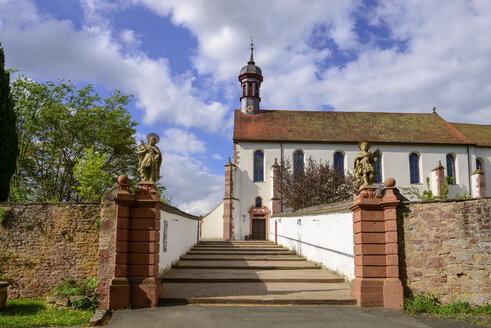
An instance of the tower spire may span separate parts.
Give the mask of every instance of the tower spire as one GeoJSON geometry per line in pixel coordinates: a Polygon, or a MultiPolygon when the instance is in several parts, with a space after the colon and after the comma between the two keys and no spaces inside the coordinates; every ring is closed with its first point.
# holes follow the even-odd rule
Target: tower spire
{"type": "Polygon", "coordinates": [[[251,44],[250,42],[251,48],[251,52],[250,59],[248,63],[249,64],[255,64],[254,60],[253,59],[253,55],[254,45],[252,36],[250,36],[251,44]]]}

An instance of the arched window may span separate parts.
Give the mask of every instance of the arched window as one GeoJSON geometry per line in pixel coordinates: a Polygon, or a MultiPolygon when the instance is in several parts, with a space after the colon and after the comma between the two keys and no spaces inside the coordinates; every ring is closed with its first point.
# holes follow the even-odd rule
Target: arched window
{"type": "Polygon", "coordinates": [[[294,152],[293,157],[293,164],[294,176],[295,178],[304,172],[304,153],[300,150],[298,150],[294,152]]]}
{"type": "Polygon", "coordinates": [[[446,157],[447,171],[448,183],[450,184],[454,184],[456,183],[455,178],[455,163],[454,158],[452,154],[447,154],[446,157]]]}
{"type": "Polygon", "coordinates": [[[262,206],[262,201],[261,197],[256,197],[255,202],[255,207],[257,208],[261,208],[262,206]]]}
{"type": "Polygon", "coordinates": [[[248,96],[252,96],[253,95],[252,90],[252,85],[250,82],[248,85],[248,96]]]}
{"type": "Polygon", "coordinates": [[[243,92],[242,96],[245,97],[246,95],[246,84],[243,84],[243,86],[242,90],[243,88],[242,92],[243,92]]]}
{"type": "Polygon", "coordinates": [[[254,153],[254,181],[264,181],[264,171],[263,166],[264,168],[263,162],[264,164],[264,155],[262,151],[257,149],[254,153]]]}
{"type": "Polygon", "coordinates": [[[482,171],[484,171],[484,163],[482,159],[480,158],[476,158],[476,170],[480,168],[481,168],[482,171]]]}
{"type": "Polygon", "coordinates": [[[419,157],[416,153],[412,153],[409,155],[410,173],[410,183],[418,183],[420,182],[419,171],[419,157]]]}
{"type": "Polygon", "coordinates": [[[257,84],[255,84],[255,96],[259,97],[259,85],[257,84]]]}
{"type": "Polygon", "coordinates": [[[343,153],[338,151],[334,155],[334,167],[336,168],[339,173],[344,173],[344,157],[343,153]]]}
{"type": "Polygon", "coordinates": [[[378,183],[382,182],[381,165],[381,153],[377,151],[377,152],[374,153],[374,157],[376,160],[374,166],[374,167],[376,171],[376,177],[375,175],[376,181],[378,183]]]}

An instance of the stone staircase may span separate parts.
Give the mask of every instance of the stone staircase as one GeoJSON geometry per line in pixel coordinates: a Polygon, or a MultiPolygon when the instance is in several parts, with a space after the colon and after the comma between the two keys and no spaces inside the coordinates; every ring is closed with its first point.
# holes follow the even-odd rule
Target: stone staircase
{"type": "Polygon", "coordinates": [[[350,295],[349,286],[342,277],[336,275],[298,256],[294,252],[268,241],[201,241],[180,259],[178,263],[162,276],[162,292],[160,300],[160,305],[171,304],[287,304],[308,305],[337,304],[352,305],[357,303],[350,295]]]}

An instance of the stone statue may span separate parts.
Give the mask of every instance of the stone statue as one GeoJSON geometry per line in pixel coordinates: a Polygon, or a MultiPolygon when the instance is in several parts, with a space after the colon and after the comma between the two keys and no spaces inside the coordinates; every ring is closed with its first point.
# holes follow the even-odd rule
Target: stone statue
{"type": "Polygon", "coordinates": [[[158,135],[153,132],[147,135],[147,145],[142,140],[138,151],[139,165],[138,170],[140,174],[141,182],[149,182],[154,183],[160,179],[160,168],[162,161],[162,155],[159,149],[156,145],[160,139],[158,135]]]}
{"type": "Polygon", "coordinates": [[[357,185],[360,188],[372,185],[375,181],[376,171],[374,165],[377,160],[378,159],[373,157],[372,152],[367,151],[371,146],[368,141],[361,141],[359,144],[360,151],[357,155],[354,162],[354,169],[357,185]]]}

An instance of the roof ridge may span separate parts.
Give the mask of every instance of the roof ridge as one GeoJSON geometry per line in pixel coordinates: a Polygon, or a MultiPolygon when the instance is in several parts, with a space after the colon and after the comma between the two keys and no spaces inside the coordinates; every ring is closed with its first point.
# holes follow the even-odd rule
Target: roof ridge
{"type": "Polygon", "coordinates": [[[453,125],[454,124],[468,125],[479,126],[491,126],[491,124],[483,124],[467,123],[452,122],[448,122],[448,123],[453,125]]]}
{"type": "Polygon", "coordinates": [[[298,112],[319,113],[359,113],[380,114],[396,114],[405,115],[403,114],[410,115],[434,115],[431,113],[422,113],[400,112],[392,112],[370,111],[360,111],[338,110],[300,110],[278,109],[260,109],[260,113],[261,111],[268,112],[298,112]]]}

